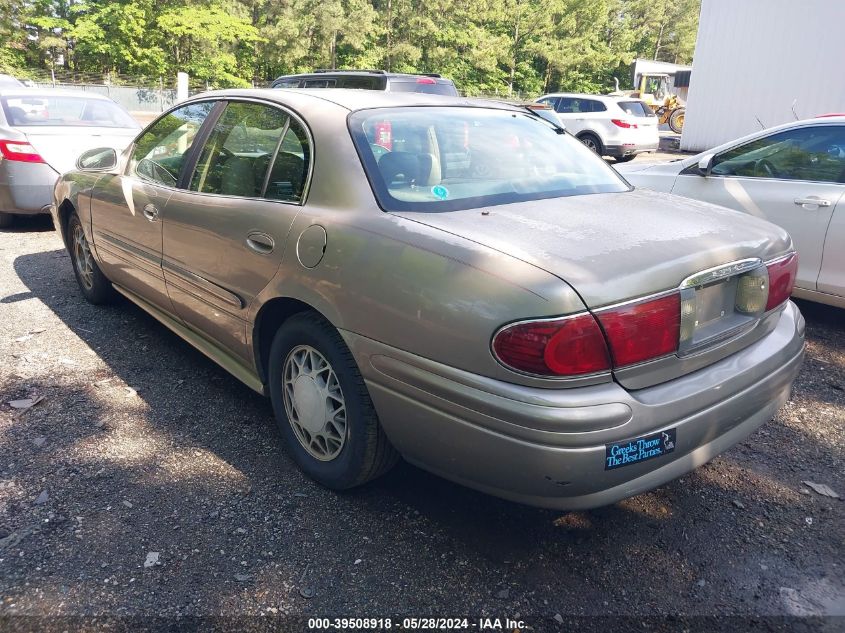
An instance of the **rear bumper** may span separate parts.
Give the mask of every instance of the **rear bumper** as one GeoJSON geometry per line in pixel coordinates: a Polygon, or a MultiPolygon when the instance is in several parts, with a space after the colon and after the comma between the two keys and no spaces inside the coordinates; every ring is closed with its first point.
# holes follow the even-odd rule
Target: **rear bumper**
{"type": "Polygon", "coordinates": [[[740,441],[773,416],[788,398],[803,358],[804,322],[797,308],[789,302],[781,314],[777,326],[768,335],[739,352],[698,371],[661,385],[629,392],[614,382],[572,389],[538,389],[515,385],[463,372],[344,332],[362,370],[382,424],[393,444],[407,460],[444,477],[491,494],[527,504],[560,509],[595,508],[656,487],[703,464],[740,441]],[[650,460],[605,471],[605,445],[669,429],[677,431],[675,451],[650,460]]]}
{"type": "Polygon", "coordinates": [[[0,212],[28,215],[49,213],[52,200],[53,189],[59,174],[49,165],[42,163],[28,163],[4,160],[0,160],[0,212]]]}
{"type": "Polygon", "coordinates": [[[618,144],[611,144],[606,146],[605,150],[605,154],[612,157],[621,157],[645,153],[656,152],[660,142],[648,143],[618,144]]]}

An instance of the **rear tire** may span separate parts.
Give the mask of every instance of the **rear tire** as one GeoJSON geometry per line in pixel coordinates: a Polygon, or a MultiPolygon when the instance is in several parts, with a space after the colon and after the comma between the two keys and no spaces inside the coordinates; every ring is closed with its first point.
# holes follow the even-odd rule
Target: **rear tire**
{"type": "Polygon", "coordinates": [[[592,133],[585,133],[577,137],[580,141],[595,153],[600,156],[604,156],[604,149],[603,144],[599,137],[592,133]]]}
{"type": "Polygon", "coordinates": [[[0,212],[0,228],[4,228],[12,226],[15,222],[15,218],[14,214],[7,213],[3,212],[0,212]]]}
{"type": "Polygon", "coordinates": [[[269,360],[269,390],[278,427],[295,462],[310,477],[328,488],[342,490],[361,485],[387,472],[398,461],[398,456],[382,429],[365,384],[351,353],[336,329],[318,314],[303,312],[290,317],[277,332],[271,346],[269,360]]]}
{"type": "Polygon", "coordinates": [[[92,304],[99,305],[111,302],[115,296],[115,292],[110,282],[102,272],[92,254],[80,220],[74,211],[68,219],[67,229],[68,249],[77,281],[84,297],[92,304]]]}
{"type": "Polygon", "coordinates": [[[685,108],[678,108],[673,110],[668,119],[668,124],[671,130],[676,133],[681,133],[683,128],[685,117],[685,108]]]}

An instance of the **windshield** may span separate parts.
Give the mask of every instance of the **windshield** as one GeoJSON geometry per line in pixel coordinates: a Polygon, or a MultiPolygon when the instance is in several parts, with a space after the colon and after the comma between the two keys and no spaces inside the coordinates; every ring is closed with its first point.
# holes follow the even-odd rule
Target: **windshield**
{"type": "Polygon", "coordinates": [[[504,110],[464,107],[406,107],[357,111],[349,117],[350,130],[381,208],[390,211],[447,211],[574,195],[628,191],[628,186],[606,163],[578,141],[546,121],[531,114],[504,110]]]}
{"type": "Polygon", "coordinates": [[[71,126],[133,128],[139,127],[129,114],[112,101],[71,96],[60,96],[35,93],[26,95],[6,96],[1,99],[7,121],[13,126],[71,126]]]}

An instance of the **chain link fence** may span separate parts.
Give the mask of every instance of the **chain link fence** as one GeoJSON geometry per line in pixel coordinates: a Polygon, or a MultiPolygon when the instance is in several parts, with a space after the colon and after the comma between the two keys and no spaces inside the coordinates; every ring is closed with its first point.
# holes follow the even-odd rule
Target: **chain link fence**
{"type": "Polygon", "coordinates": [[[36,87],[49,87],[94,92],[105,95],[132,113],[159,113],[175,104],[177,99],[175,84],[175,78],[134,76],[114,73],[98,74],[69,71],[31,70],[22,78],[36,87]]]}

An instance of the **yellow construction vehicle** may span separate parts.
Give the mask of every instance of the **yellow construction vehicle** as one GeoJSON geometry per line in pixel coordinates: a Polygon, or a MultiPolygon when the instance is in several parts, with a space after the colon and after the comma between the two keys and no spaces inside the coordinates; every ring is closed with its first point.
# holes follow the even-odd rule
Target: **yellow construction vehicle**
{"type": "Polygon", "coordinates": [[[646,102],[659,118],[661,124],[668,124],[671,130],[676,133],[680,133],[683,127],[685,112],[685,107],[677,95],[673,94],[669,86],[669,75],[664,73],[645,73],[637,76],[638,82],[637,89],[630,91],[619,91],[617,82],[617,89],[609,95],[616,96],[626,96],[640,99],[646,102]]]}

